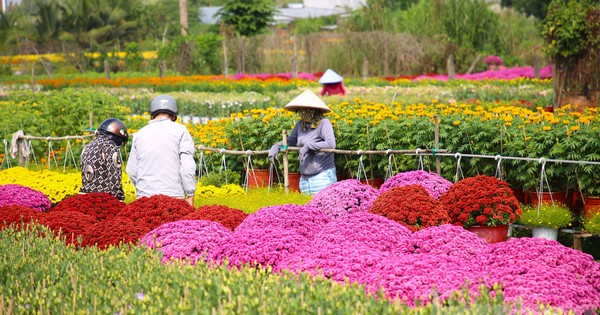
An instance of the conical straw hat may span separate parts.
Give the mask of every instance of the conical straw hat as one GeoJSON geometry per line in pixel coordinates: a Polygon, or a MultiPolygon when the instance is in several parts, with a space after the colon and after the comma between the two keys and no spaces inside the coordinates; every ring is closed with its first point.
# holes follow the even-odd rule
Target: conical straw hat
{"type": "Polygon", "coordinates": [[[330,69],[327,69],[326,71],[321,77],[318,82],[318,83],[322,84],[335,83],[341,82],[343,81],[343,77],[342,77],[334,71],[330,69]]]}
{"type": "Polygon", "coordinates": [[[284,109],[291,111],[295,111],[300,108],[310,108],[319,109],[325,112],[330,112],[330,110],[326,104],[313,92],[308,89],[302,93],[295,98],[286,105],[285,104],[284,109]]]}

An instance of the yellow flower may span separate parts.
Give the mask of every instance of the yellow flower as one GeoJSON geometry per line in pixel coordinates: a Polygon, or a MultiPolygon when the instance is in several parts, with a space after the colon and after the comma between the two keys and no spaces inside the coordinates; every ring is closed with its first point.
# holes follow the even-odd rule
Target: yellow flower
{"type": "Polygon", "coordinates": [[[457,126],[462,122],[459,120],[457,120],[453,122],[453,125],[457,126]]]}
{"type": "Polygon", "coordinates": [[[544,126],[542,129],[545,131],[550,131],[552,128],[549,126],[544,126]]]}
{"type": "Polygon", "coordinates": [[[580,129],[580,126],[578,125],[574,125],[576,126],[571,126],[570,129],[572,131],[576,131],[580,129]]]}

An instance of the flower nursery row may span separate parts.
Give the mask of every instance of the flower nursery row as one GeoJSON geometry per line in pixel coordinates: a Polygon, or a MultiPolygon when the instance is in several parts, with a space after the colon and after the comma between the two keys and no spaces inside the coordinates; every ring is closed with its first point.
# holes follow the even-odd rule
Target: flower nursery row
{"type": "MultiPolygon", "coordinates": [[[[467,292],[471,296],[496,293],[495,288],[501,287],[503,300],[509,313],[522,309],[537,313],[550,308],[581,314],[600,309],[600,265],[588,254],[568,248],[555,241],[530,238],[511,238],[507,241],[490,244],[464,228],[478,225],[495,226],[515,222],[521,214],[521,208],[507,183],[486,175],[465,178],[453,184],[434,173],[411,171],[397,174],[387,180],[379,190],[353,179],[339,181],[322,190],[306,204],[286,204],[264,207],[249,215],[237,209],[216,205],[194,208],[182,200],[163,196],[144,197],[125,205],[106,193],[96,193],[70,196],[48,209],[49,200],[38,207],[20,205],[21,199],[0,208],[4,227],[14,223],[22,228],[34,221],[47,227],[68,244],[81,251],[112,248],[126,243],[157,251],[164,264],[179,262],[182,269],[186,264],[215,268],[241,269],[259,267],[277,274],[306,273],[342,284],[350,283],[362,287],[368,295],[381,295],[390,301],[412,307],[433,302],[436,297],[446,304],[459,292],[467,292]]],[[[39,304],[27,294],[22,294],[19,307],[39,304]]],[[[27,195],[22,191],[32,189],[18,185],[7,185],[18,196],[27,195]]],[[[19,279],[18,273],[7,277],[9,281],[19,279]]],[[[43,196],[29,200],[44,200],[43,196]]]]}

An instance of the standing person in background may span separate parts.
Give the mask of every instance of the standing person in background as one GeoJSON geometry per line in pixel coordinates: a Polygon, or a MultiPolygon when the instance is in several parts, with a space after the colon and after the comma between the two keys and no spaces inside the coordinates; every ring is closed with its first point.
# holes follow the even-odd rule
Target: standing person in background
{"type": "Polygon", "coordinates": [[[331,96],[332,95],[346,95],[347,91],[344,86],[343,81],[343,77],[342,77],[334,71],[328,68],[325,73],[321,77],[318,82],[323,85],[321,93],[321,97],[327,94],[331,96]]]}
{"type": "MultiPolygon", "coordinates": [[[[319,152],[320,149],[335,149],[336,145],[335,137],[332,125],[329,119],[325,118],[324,114],[330,111],[326,104],[315,94],[311,90],[306,90],[283,108],[295,112],[299,114],[300,120],[296,123],[287,140],[286,146],[296,146],[301,147],[299,154],[301,179],[300,177],[300,191],[305,194],[314,195],[327,186],[337,181],[336,169],[334,162],[334,153],[323,152],[319,152]]],[[[277,154],[284,144],[281,141],[272,146],[269,152],[268,157],[271,163],[273,163],[277,154]]]]}
{"type": "Polygon", "coordinates": [[[122,164],[120,152],[120,148],[126,145],[129,137],[126,126],[121,120],[114,118],[110,118],[103,121],[98,128],[95,139],[85,146],[81,155],[81,165],[82,185],[79,193],[82,194],[96,192],[108,193],[123,201],[125,198],[122,186],[122,164]]]}
{"type": "Polygon", "coordinates": [[[194,206],[194,197],[196,189],[196,164],[194,159],[195,147],[191,135],[185,126],[176,122],[178,113],[178,108],[174,98],[167,95],[159,95],[152,100],[150,110],[152,120],[137,132],[134,136],[126,171],[137,190],[137,198],[161,194],[173,197],[186,199],[189,204],[194,206]]]}

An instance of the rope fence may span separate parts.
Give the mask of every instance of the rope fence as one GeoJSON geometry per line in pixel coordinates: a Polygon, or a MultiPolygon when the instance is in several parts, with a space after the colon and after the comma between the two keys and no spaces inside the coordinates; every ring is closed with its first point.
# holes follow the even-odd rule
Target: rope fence
{"type": "MultiPolygon", "coordinates": [[[[544,183],[549,187],[548,180],[545,173],[546,163],[558,163],[588,165],[600,165],[600,161],[588,161],[524,157],[461,153],[453,152],[443,149],[425,149],[417,148],[412,150],[406,149],[364,150],[355,149],[351,150],[345,149],[322,149],[321,152],[330,152],[335,154],[352,155],[357,155],[359,159],[358,168],[356,173],[359,180],[363,177],[368,180],[362,156],[373,155],[381,155],[388,156],[388,166],[386,174],[386,179],[392,176],[392,160],[395,155],[413,155],[419,158],[417,169],[424,170],[423,156],[433,156],[438,166],[437,173],[440,174],[439,165],[439,157],[452,157],[456,159],[456,167],[455,182],[464,177],[461,165],[462,158],[471,158],[492,159],[497,161],[495,177],[502,179],[501,162],[507,160],[515,160],[536,163],[540,164],[539,192],[544,191],[544,183]]],[[[17,159],[19,166],[28,167],[32,161],[35,165],[39,165],[36,156],[32,140],[47,142],[46,167],[49,171],[53,167],[59,169],[57,149],[52,144],[59,141],[66,141],[66,145],[60,151],[64,149],[62,166],[63,172],[67,170],[67,164],[72,164],[74,168],[78,169],[78,163],[73,149],[72,140],[81,140],[82,146],[86,146],[86,139],[93,137],[95,135],[90,135],[55,137],[50,137],[20,135],[13,137],[12,143],[4,138],[4,156],[0,165],[0,169],[13,167],[10,156],[17,159]]],[[[222,154],[220,172],[227,169],[226,155],[246,156],[244,162],[246,175],[244,185],[247,189],[248,177],[254,174],[252,157],[268,155],[269,150],[233,150],[221,148],[216,148],[197,145],[198,181],[204,174],[209,175],[208,166],[206,162],[205,152],[210,152],[222,154]]],[[[289,186],[288,152],[300,151],[301,147],[290,147],[284,146],[281,151],[283,158],[283,168],[284,186],[287,193],[289,186]]],[[[283,138],[287,137],[283,131],[283,138]]],[[[122,150],[122,154],[128,154],[122,150]]],[[[126,158],[121,157],[124,162],[126,158]]],[[[542,198],[541,194],[537,197],[542,198]]]]}

